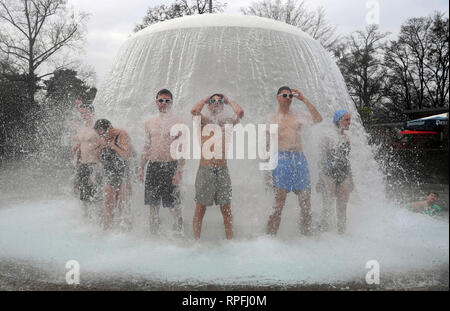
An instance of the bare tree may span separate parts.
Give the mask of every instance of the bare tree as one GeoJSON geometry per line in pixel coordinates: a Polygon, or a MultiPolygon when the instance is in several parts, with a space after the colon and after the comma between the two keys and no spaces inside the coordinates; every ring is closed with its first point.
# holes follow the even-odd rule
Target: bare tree
{"type": "Polygon", "coordinates": [[[386,95],[390,99],[393,109],[404,109],[411,110],[412,108],[413,97],[412,93],[413,89],[414,81],[409,71],[410,71],[413,61],[411,56],[404,46],[395,41],[385,48],[385,67],[387,68],[388,80],[388,87],[386,89],[386,95]]]}
{"type": "Polygon", "coordinates": [[[450,63],[449,52],[449,17],[445,18],[443,13],[436,12],[433,16],[430,17],[433,21],[430,34],[431,51],[428,55],[425,65],[428,70],[432,82],[432,86],[428,88],[431,100],[434,107],[444,107],[449,105],[449,67],[450,63]]]}
{"type": "Polygon", "coordinates": [[[323,47],[331,52],[338,42],[340,38],[336,33],[336,27],[329,24],[326,18],[326,12],[323,7],[319,7],[316,11],[312,11],[307,8],[305,0],[261,0],[252,3],[248,8],[242,8],[241,10],[243,14],[264,17],[284,22],[297,27],[310,35],[321,43],[323,47]]]}
{"type": "MultiPolygon", "coordinates": [[[[180,17],[192,15],[209,13],[209,0],[197,0],[193,1],[185,0],[175,0],[172,4],[168,5],[164,5],[164,4],[152,7],[148,9],[146,14],[143,19],[142,23],[135,26],[134,31],[136,32],[147,27],[152,24],[180,17]]],[[[212,7],[212,13],[222,12],[226,5],[227,4],[220,1],[214,0],[212,7]]]]}
{"type": "Polygon", "coordinates": [[[444,14],[436,12],[432,16],[408,19],[402,26],[398,39],[390,43],[386,50],[385,57],[390,83],[393,87],[389,91],[389,96],[392,102],[407,110],[414,109],[445,107],[449,104],[449,32],[449,18],[444,18],[444,14]]]}
{"type": "Polygon", "coordinates": [[[383,109],[383,101],[385,81],[386,72],[383,63],[383,56],[384,40],[389,33],[380,33],[377,25],[370,25],[363,31],[358,31],[350,35],[341,46],[336,55],[338,59],[337,63],[344,77],[351,96],[363,120],[367,122],[372,120],[374,110],[383,109]]]}
{"type": "Polygon", "coordinates": [[[0,52],[6,54],[9,58],[14,60],[14,64],[19,71],[27,76],[28,84],[28,94],[30,102],[33,102],[34,95],[37,81],[49,73],[38,73],[38,68],[49,60],[64,47],[75,47],[78,42],[83,39],[84,35],[83,27],[88,15],[83,13],[77,14],[67,8],[67,0],[0,0],[0,52]]]}

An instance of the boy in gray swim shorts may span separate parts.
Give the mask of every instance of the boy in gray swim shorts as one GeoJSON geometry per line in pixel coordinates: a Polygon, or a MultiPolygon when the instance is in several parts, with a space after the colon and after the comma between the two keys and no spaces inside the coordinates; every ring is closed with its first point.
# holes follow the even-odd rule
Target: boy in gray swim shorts
{"type": "Polygon", "coordinates": [[[227,166],[209,167],[211,166],[200,166],[197,175],[195,184],[196,194],[196,202],[202,205],[207,206],[217,205],[222,206],[229,205],[231,202],[232,192],[231,181],[227,166]]]}
{"type": "MultiPolygon", "coordinates": [[[[226,236],[230,241],[233,237],[231,205],[232,188],[225,155],[225,141],[224,128],[225,124],[237,124],[243,116],[244,112],[242,108],[234,102],[230,102],[223,94],[214,94],[199,102],[192,108],[191,113],[194,117],[201,117],[201,130],[208,124],[217,124],[222,130],[222,151],[220,155],[215,155],[214,150],[210,150],[215,156],[209,157],[202,152],[200,164],[195,183],[196,195],[196,207],[193,222],[194,237],[199,240],[200,236],[203,218],[206,211],[206,207],[214,204],[219,205],[223,216],[226,236]],[[223,113],[225,105],[229,105],[233,110],[236,115],[232,118],[226,118],[223,113]],[[201,113],[206,104],[211,118],[207,117],[201,113]]],[[[209,132],[210,136],[201,136],[201,146],[214,136],[209,132]]]]}

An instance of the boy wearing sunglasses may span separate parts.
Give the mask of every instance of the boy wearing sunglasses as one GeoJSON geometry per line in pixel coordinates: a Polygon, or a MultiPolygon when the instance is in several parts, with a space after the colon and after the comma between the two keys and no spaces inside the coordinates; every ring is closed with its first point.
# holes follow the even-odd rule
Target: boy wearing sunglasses
{"type": "MultiPolygon", "coordinates": [[[[198,103],[192,108],[191,113],[194,117],[201,117],[201,127],[202,133],[205,126],[210,125],[218,125],[221,130],[221,138],[222,146],[220,155],[216,156],[214,150],[208,149],[215,155],[211,157],[202,152],[200,164],[197,174],[195,184],[196,196],[195,194],[196,206],[193,222],[194,237],[199,240],[200,236],[203,218],[206,211],[206,207],[216,204],[220,207],[224,222],[226,237],[230,241],[233,237],[231,202],[232,191],[231,180],[229,175],[225,153],[226,148],[225,141],[224,128],[225,124],[237,124],[244,115],[243,109],[237,104],[231,101],[223,94],[215,94],[206,98],[198,103]],[[225,104],[229,106],[233,109],[234,117],[229,117],[225,116],[224,109],[225,104]],[[207,105],[208,116],[201,113],[205,105],[207,105]]],[[[214,131],[206,136],[201,135],[201,142],[202,150],[205,143],[215,135],[214,131]]],[[[210,147],[216,147],[215,145],[210,147]]]]}
{"type": "Polygon", "coordinates": [[[157,93],[156,100],[156,105],[159,111],[157,115],[149,119],[145,125],[146,141],[142,155],[138,176],[140,181],[144,183],[144,175],[145,167],[147,166],[145,182],[145,205],[149,206],[150,210],[150,230],[152,234],[159,234],[159,210],[161,203],[164,208],[168,208],[174,219],[173,229],[176,234],[183,235],[183,221],[180,202],[180,195],[179,186],[182,176],[182,172],[184,164],[184,159],[176,160],[171,157],[171,143],[179,137],[172,137],[170,134],[171,129],[174,125],[183,123],[182,118],[172,113],[173,97],[172,93],[168,89],[163,89],[157,93]]]}
{"type": "Polygon", "coordinates": [[[274,211],[268,220],[267,233],[271,235],[276,235],[281,221],[281,214],[284,207],[287,194],[292,191],[298,195],[299,204],[301,211],[301,230],[304,235],[309,235],[311,227],[311,205],[310,201],[311,191],[310,178],[308,164],[306,158],[303,153],[303,149],[300,135],[303,124],[318,123],[322,121],[321,115],[306,97],[298,90],[284,86],[277,91],[278,111],[268,117],[267,123],[272,124],[278,124],[278,166],[272,172],[272,182],[275,193],[275,200],[274,211]],[[305,104],[310,114],[295,112],[290,109],[294,97],[305,104]]]}

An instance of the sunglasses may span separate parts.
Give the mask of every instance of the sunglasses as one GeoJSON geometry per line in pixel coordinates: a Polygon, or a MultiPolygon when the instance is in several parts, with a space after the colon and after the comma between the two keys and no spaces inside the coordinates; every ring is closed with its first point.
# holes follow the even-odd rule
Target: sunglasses
{"type": "Polygon", "coordinates": [[[90,105],[88,105],[82,104],[84,105],[80,105],[79,108],[82,109],[90,108],[90,105]]]}
{"type": "Polygon", "coordinates": [[[209,102],[209,104],[213,104],[217,102],[217,103],[222,104],[224,104],[224,100],[222,99],[217,100],[213,99],[210,99],[209,102]]]}
{"type": "Polygon", "coordinates": [[[281,97],[285,98],[289,97],[291,99],[295,96],[292,94],[281,94],[278,96],[283,96],[281,97]]]}
{"type": "Polygon", "coordinates": [[[164,102],[168,104],[172,102],[172,100],[170,99],[159,99],[158,102],[160,103],[164,103],[164,102]]]}

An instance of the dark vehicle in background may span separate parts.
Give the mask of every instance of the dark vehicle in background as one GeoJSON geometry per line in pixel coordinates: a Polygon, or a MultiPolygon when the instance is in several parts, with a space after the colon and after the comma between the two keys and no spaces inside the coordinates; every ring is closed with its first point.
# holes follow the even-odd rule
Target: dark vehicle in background
{"type": "Polygon", "coordinates": [[[398,133],[398,139],[391,144],[394,149],[448,149],[448,113],[445,113],[424,118],[409,121],[404,124],[404,130],[398,133]]]}

